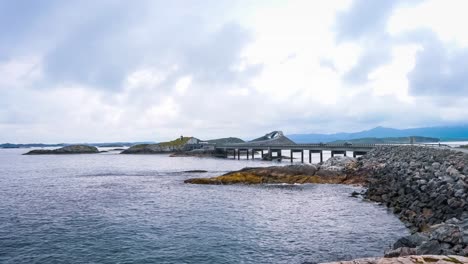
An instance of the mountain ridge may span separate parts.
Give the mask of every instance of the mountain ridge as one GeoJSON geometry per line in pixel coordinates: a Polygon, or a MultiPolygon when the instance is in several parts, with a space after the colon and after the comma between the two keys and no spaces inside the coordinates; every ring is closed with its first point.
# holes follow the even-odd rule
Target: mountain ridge
{"type": "Polygon", "coordinates": [[[449,126],[427,127],[404,129],[397,129],[380,126],[367,130],[357,132],[345,133],[345,132],[330,134],[321,134],[317,133],[303,134],[294,134],[288,135],[289,138],[297,143],[330,142],[340,140],[348,140],[364,138],[374,138],[397,137],[409,137],[414,136],[438,138],[442,141],[467,140],[468,138],[468,125],[464,125],[462,126],[449,126]]]}

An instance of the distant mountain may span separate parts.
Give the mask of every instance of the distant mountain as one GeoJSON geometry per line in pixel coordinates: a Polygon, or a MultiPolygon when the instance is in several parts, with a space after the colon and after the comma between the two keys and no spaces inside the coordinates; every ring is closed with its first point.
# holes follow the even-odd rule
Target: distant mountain
{"type": "Polygon", "coordinates": [[[114,142],[110,143],[68,143],[50,144],[36,143],[18,144],[8,143],[0,144],[0,148],[35,148],[56,147],[62,147],[72,145],[85,145],[99,147],[125,147],[134,145],[139,144],[144,144],[155,143],[153,142],[114,142]]]}
{"type": "Polygon", "coordinates": [[[347,140],[363,138],[374,138],[397,137],[406,137],[415,136],[439,138],[441,141],[460,140],[468,140],[468,126],[438,127],[428,127],[408,129],[397,129],[382,127],[381,126],[372,129],[359,132],[351,133],[321,134],[296,134],[288,135],[289,138],[297,143],[304,143],[325,142],[323,143],[339,140],[347,140]]]}
{"type": "Polygon", "coordinates": [[[0,144],[0,148],[35,148],[54,147],[62,147],[66,145],[64,144],[46,144],[38,143],[22,144],[4,143],[5,144],[0,144]]]}
{"type": "MultiPolygon", "coordinates": [[[[384,138],[364,138],[345,140],[338,140],[330,142],[331,143],[344,143],[365,144],[398,144],[411,143],[411,137],[386,137],[384,138]]],[[[414,139],[414,143],[434,143],[439,142],[439,138],[423,137],[415,136],[414,139]]]]}

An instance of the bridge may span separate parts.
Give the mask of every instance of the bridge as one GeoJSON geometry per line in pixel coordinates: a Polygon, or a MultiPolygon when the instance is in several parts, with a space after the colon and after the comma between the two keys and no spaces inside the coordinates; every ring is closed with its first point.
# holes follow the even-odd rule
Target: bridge
{"type": "Polygon", "coordinates": [[[282,151],[290,151],[290,161],[292,162],[294,158],[294,153],[300,153],[301,157],[301,162],[304,163],[304,154],[308,154],[308,159],[309,163],[312,163],[312,154],[316,153],[320,155],[320,162],[323,162],[324,152],[329,152],[332,157],[336,155],[342,155],[347,156],[349,151],[353,157],[356,157],[364,155],[369,151],[377,146],[376,144],[327,144],[323,143],[313,144],[269,144],[266,142],[248,142],[246,143],[219,145],[214,148],[225,153],[225,157],[233,156],[235,158],[240,159],[243,154],[247,159],[251,158],[255,158],[256,153],[261,153],[261,158],[264,158],[266,153],[266,159],[270,160],[275,159],[282,159],[282,151]]]}
{"type": "MultiPolygon", "coordinates": [[[[246,159],[250,158],[254,159],[256,154],[260,153],[262,159],[272,160],[277,159],[283,159],[282,151],[289,151],[290,153],[289,160],[293,162],[295,152],[296,153],[300,153],[302,163],[304,163],[304,155],[308,154],[308,162],[312,164],[312,154],[319,154],[320,158],[320,162],[324,162],[324,153],[330,154],[330,156],[341,155],[347,156],[348,153],[354,157],[356,157],[364,155],[375,147],[387,145],[391,146],[402,145],[414,145],[414,142],[402,144],[358,144],[344,143],[340,144],[326,143],[304,144],[297,144],[288,138],[280,131],[274,131],[261,137],[248,142],[240,143],[230,143],[215,145],[214,148],[219,151],[224,153],[225,157],[227,158],[232,155],[235,158],[240,159],[245,154],[246,159]]],[[[434,144],[417,144],[415,145],[437,147],[434,144]]]]}

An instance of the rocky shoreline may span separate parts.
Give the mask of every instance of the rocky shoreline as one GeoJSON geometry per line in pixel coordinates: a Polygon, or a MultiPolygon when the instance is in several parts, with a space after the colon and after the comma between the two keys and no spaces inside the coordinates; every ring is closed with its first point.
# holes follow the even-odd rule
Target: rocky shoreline
{"type": "Polygon", "coordinates": [[[216,177],[188,179],[185,183],[200,184],[225,184],[306,183],[360,184],[368,188],[363,198],[384,204],[391,209],[412,232],[412,235],[399,239],[390,251],[385,252],[385,257],[395,257],[430,254],[435,255],[451,255],[468,256],[468,154],[449,150],[412,146],[382,146],[374,149],[364,156],[356,160],[352,158],[342,157],[335,157],[320,165],[300,165],[278,166],[262,168],[247,168],[216,177]]]}
{"type": "Polygon", "coordinates": [[[391,251],[387,252],[385,256],[401,256],[419,254],[439,254],[468,256],[468,176],[468,154],[448,150],[411,146],[387,146],[374,149],[358,161],[356,173],[367,175],[367,189],[366,198],[381,203],[392,209],[414,234],[398,240],[391,251]]]}
{"type": "Polygon", "coordinates": [[[370,258],[358,259],[350,261],[340,261],[336,262],[322,263],[323,264],[463,264],[468,263],[468,258],[457,256],[449,255],[451,256],[441,255],[424,255],[418,256],[414,255],[412,256],[399,257],[391,258],[370,258]]]}
{"type": "Polygon", "coordinates": [[[364,184],[366,179],[350,172],[356,164],[356,159],[348,157],[341,157],[337,156],[330,159],[320,165],[298,165],[278,166],[251,168],[245,168],[238,171],[234,171],[217,177],[207,178],[195,178],[186,180],[185,183],[198,184],[211,184],[215,185],[232,184],[276,184],[280,183],[293,184],[316,183],[343,184],[364,184]]]}

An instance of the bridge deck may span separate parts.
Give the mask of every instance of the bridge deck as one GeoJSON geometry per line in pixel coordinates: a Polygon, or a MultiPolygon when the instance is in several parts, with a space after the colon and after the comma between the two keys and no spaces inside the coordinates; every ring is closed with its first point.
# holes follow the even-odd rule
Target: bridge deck
{"type": "Polygon", "coordinates": [[[215,147],[218,149],[239,149],[243,150],[246,149],[265,150],[269,149],[276,150],[317,150],[315,151],[324,150],[359,151],[368,151],[376,147],[376,144],[295,144],[273,145],[251,144],[231,144],[227,145],[220,145],[215,147]]]}

